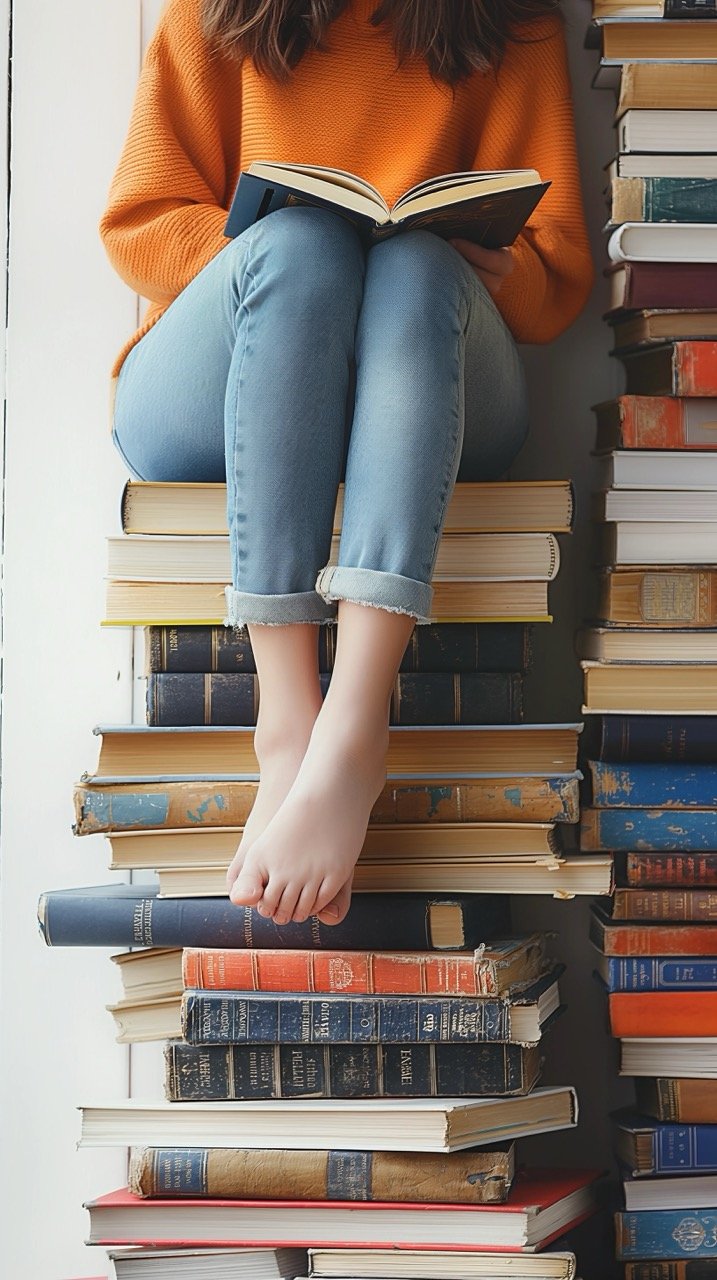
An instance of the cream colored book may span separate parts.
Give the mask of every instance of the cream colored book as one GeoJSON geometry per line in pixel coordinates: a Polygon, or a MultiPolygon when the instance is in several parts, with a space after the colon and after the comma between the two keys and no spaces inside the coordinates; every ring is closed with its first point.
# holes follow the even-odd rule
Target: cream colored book
{"type": "Polygon", "coordinates": [[[141,950],[114,954],[111,959],[118,969],[123,989],[123,1001],[132,1002],[159,999],[173,995],[182,990],[182,950],[177,948],[146,948],[141,950]]]}
{"type": "MultiPolygon", "coordinates": [[[[108,578],[115,580],[188,583],[231,583],[231,561],[228,537],[126,535],[108,538],[108,578]]],[[[445,534],[440,540],[434,579],[525,581],[552,581],[559,569],[559,547],[555,535],[548,533],[501,534],[469,534],[445,534]]],[[[332,541],[331,563],[338,563],[339,539],[332,541]]]]}
{"type": "Polygon", "coordinates": [[[611,713],[658,714],[672,712],[683,714],[714,715],[717,711],[717,664],[605,664],[583,661],[581,665],[584,673],[584,713],[611,713]]]}
{"type": "MultiPolygon", "coordinates": [[[[515,532],[569,532],[572,527],[574,508],[573,490],[569,481],[527,481],[512,482],[457,483],[449,500],[444,528],[444,533],[515,532]]],[[[225,484],[155,482],[133,481],[127,483],[122,500],[122,520],[124,532],[128,534],[201,534],[228,535],[225,484]]],[[[340,533],[343,508],[343,484],[339,489],[334,528],[334,534],[340,533]]]]}
{"type": "Polygon", "coordinates": [[[495,1252],[379,1249],[362,1250],[321,1248],[309,1250],[309,1275],[312,1279],[320,1277],[330,1280],[403,1280],[576,1280],[576,1258],[574,1253],[551,1251],[537,1254],[500,1254],[495,1252]]]}
{"type": "Polygon", "coordinates": [[[105,1007],[113,1016],[117,1032],[116,1039],[118,1043],[128,1043],[149,1042],[181,1037],[181,992],[161,997],[131,1000],[123,1000],[105,1007]]]}
{"type": "Polygon", "coordinates": [[[666,629],[658,630],[649,630],[645,628],[602,628],[596,627],[578,632],[576,643],[578,655],[585,660],[603,663],[649,663],[678,664],[717,663],[717,630],[692,629],[683,631],[666,629]]]}

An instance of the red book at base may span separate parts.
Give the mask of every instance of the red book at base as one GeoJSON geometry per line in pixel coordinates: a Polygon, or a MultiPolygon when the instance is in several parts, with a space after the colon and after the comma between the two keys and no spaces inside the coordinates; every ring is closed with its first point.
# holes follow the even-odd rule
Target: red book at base
{"type": "Polygon", "coordinates": [[[477,1249],[500,1252],[535,1252],[596,1212],[595,1181],[602,1175],[597,1170],[532,1170],[518,1175],[504,1205],[479,1206],[327,1201],[245,1201],[206,1199],[146,1200],[124,1188],[86,1204],[90,1217],[90,1244],[107,1245],[128,1244],[170,1247],[227,1246],[295,1247],[406,1248],[477,1249]]]}
{"type": "Polygon", "coordinates": [[[670,1038],[717,1037],[717,992],[707,991],[682,992],[612,993],[608,998],[611,1035],[618,1038],[670,1038]]]}

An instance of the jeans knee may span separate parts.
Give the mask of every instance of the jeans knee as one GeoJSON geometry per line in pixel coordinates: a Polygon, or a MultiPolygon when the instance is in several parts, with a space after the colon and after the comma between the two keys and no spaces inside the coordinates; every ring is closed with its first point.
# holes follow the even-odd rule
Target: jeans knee
{"type": "Polygon", "coordinates": [[[299,300],[305,305],[313,300],[322,307],[339,298],[345,301],[354,297],[357,305],[361,295],[366,256],[354,227],[345,219],[326,210],[307,207],[290,207],[265,216],[253,229],[252,260],[254,268],[259,265],[295,299],[299,300]]]}
{"type": "Polygon", "coordinates": [[[466,262],[453,247],[434,233],[424,230],[416,230],[402,233],[380,243],[371,250],[372,265],[378,268],[388,284],[393,280],[400,289],[402,299],[411,298],[415,306],[428,311],[443,297],[469,299],[472,282],[466,262]]]}

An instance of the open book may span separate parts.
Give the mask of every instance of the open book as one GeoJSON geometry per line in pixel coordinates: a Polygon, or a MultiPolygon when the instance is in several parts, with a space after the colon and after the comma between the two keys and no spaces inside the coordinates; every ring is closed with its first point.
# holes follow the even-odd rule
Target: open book
{"type": "Polygon", "coordinates": [[[254,162],[241,174],[225,228],[225,235],[234,238],[264,216],[288,205],[307,205],[330,209],[351,220],[362,235],[373,241],[407,229],[426,228],[445,238],[462,237],[491,249],[511,245],[550,183],[542,181],[534,169],[456,173],[438,176],[409,188],[390,209],[378,190],[363,179],[345,171],[311,165],[254,162]]]}

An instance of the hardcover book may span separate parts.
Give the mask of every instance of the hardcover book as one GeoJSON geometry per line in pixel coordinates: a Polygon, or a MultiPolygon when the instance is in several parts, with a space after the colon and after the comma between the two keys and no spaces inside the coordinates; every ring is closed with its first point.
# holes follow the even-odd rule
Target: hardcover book
{"type": "Polygon", "coordinates": [[[684,1038],[717,1036],[717,994],[712,991],[696,991],[688,987],[680,991],[662,991],[631,993],[617,992],[608,995],[609,1018],[611,1033],[615,1038],[684,1038]]]}
{"type": "Polygon", "coordinates": [[[598,907],[591,910],[590,939],[605,955],[635,957],[647,956],[666,957],[711,957],[717,955],[717,926],[711,923],[707,924],[691,923],[687,925],[636,923],[624,924],[616,921],[598,907]]]}
{"type": "Polygon", "coordinates": [[[355,174],[320,166],[255,161],[240,176],[223,234],[235,238],[261,218],[287,206],[306,205],[333,210],[349,220],[370,243],[405,230],[424,228],[445,238],[462,237],[491,249],[511,244],[549,186],[535,170],[479,171],[440,175],[408,188],[390,208],[376,188],[355,174]]]}
{"type": "Polygon", "coordinates": [[[622,920],[687,921],[696,923],[717,921],[717,894],[708,889],[658,890],[617,888],[610,905],[613,919],[622,920]]]}
{"type": "Polygon", "coordinates": [[[592,806],[596,808],[645,808],[653,810],[674,809],[717,809],[717,763],[694,764],[653,762],[648,764],[633,761],[620,768],[605,760],[589,760],[587,766],[592,806]]]}
{"type": "MultiPolygon", "coordinates": [[[[628,316],[617,313],[608,314],[605,318],[612,325],[614,337],[614,354],[622,353],[636,346],[659,345],[670,339],[683,340],[717,338],[717,312],[713,310],[682,309],[646,309],[628,316]]],[[[709,440],[708,429],[703,434],[707,437],[702,448],[708,448],[714,445],[714,440],[709,440]]],[[[666,401],[667,397],[655,397],[659,401],[666,401]]],[[[646,444],[646,448],[655,448],[656,444],[646,444]]],[[[618,443],[609,447],[623,447],[618,443]]],[[[703,413],[710,411],[701,407],[703,413]]],[[[643,400],[648,397],[635,397],[643,400]]],[[[632,180],[620,179],[627,182],[632,180]]]]}
{"type": "Polygon", "coordinates": [[[621,1260],[634,1258],[663,1260],[684,1258],[686,1253],[692,1257],[717,1259],[717,1210],[644,1210],[637,1212],[624,1212],[615,1214],[616,1238],[616,1257],[621,1260]]]}
{"type": "Polygon", "coordinates": [[[717,756],[717,718],[713,716],[677,715],[668,716],[616,715],[607,714],[592,718],[589,728],[592,739],[589,746],[590,753],[608,761],[658,763],[664,761],[713,764],[717,756]]]}
{"type": "MultiPolygon", "coordinates": [[[[717,281],[717,264],[659,262],[614,262],[604,272],[609,281],[611,310],[632,311],[644,308],[713,308],[717,281]]],[[[640,176],[644,169],[644,176],[655,175],[658,167],[656,160],[663,159],[668,162],[662,167],[669,172],[664,176],[689,177],[698,176],[698,168],[710,169],[704,177],[717,177],[717,156],[703,157],[656,157],[622,156],[613,176],[640,176]],[[679,172],[686,167],[689,172],[679,172]]]]}
{"type": "Polygon", "coordinates": [[[690,64],[679,61],[663,62],[646,62],[629,62],[623,66],[616,114],[618,118],[627,110],[632,108],[647,109],[664,107],[692,109],[717,109],[717,63],[706,61],[690,64]]]}
{"type": "Polygon", "coordinates": [[[595,808],[585,807],[582,811],[580,831],[581,849],[593,851],[608,850],[617,851],[692,852],[700,850],[710,851],[717,850],[717,809],[687,809],[678,813],[673,809],[609,808],[595,808]]]}
{"type": "Polygon", "coordinates": [[[620,882],[632,887],[712,888],[717,887],[717,853],[690,853],[679,851],[672,854],[629,853],[616,857],[620,882]]]}
{"type": "MultiPolygon", "coordinates": [[[[646,222],[632,221],[623,223],[612,230],[607,242],[608,257],[613,261],[682,262],[717,263],[717,226],[709,222],[646,222]]],[[[659,365],[655,362],[633,371],[628,367],[628,392],[648,390],[647,386],[633,385],[652,375],[659,379],[657,372],[659,365]]],[[[716,394],[713,390],[702,391],[682,389],[690,386],[689,371],[682,362],[674,371],[674,394],[716,394]]],[[[658,390],[656,394],[671,394],[668,390],[658,390]]]]}
{"type": "Polygon", "coordinates": [[[656,1077],[635,1080],[636,1104],[640,1112],[662,1122],[700,1125],[717,1123],[717,1078],[703,1079],[656,1077]]]}
{"type": "Polygon", "coordinates": [[[676,712],[709,714],[717,712],[717,665],[699,664],[604,664],[582,661],[581,665],[584,676],[584,714],[621,712],[642,714],[676,712]]]}
{"type": "Polygon", "coordinates": [[[652,1077],[659,1076],[682,1077],[698,1079],[713,1078],[717,1075],[717,1038],[701,1036],[692,1038],[624,1038],[620,1040],[620,1075],[635,1077],[652,1077]]]}
{"type": "MultiPolygon", "coordinates": [[[[596,450],[601,453],[614,449],[674,450],[693,449],[704,451],[717,448],[717,399],[708,397],[678,398],[667,396],[625,396],[592,406],[597,419],[596,450]]],[[[634,318],[618,321],[615,316],[616,335],[634,323],[634,318]]],[[[642,311],[644,317],[661,316],[662,312],[642,311]]],[[[713,288],[717,296],[717,271],[713,288]]]]}
{"type": "Polygon", "coordinates": [[[621,1162],[634,1177],[652,1176],[680,1171],[684,1173],[717,1172],[717,1125],[683,1126],[672,1124],[661,1124],[628,1109],[613,1113],[612,1117],[615,1128],[616,1152],[621,1162]]]}
{"type": "MultiPolygon", "coordinates": [[[[711,569],[691,570],[666,567],[662,569],[621,569],[614,567],[601,572],[599,580],[600,590],[598,609],[599,616],[612,626],[619,625],[634,627],[679,629],[684,628],[717,628],[717,572],[711,569]]],[[[632,529],[630,535],[633,539],[637,530],[632,529]]],[[[704,643],[710,643],[707,635],[704,643]]]]}
{"type": "MultiPolygon", "coordinates": [[[[717,342],[702,339],[702,341],[680,341],[623,354],[620,358],[625,368],[627,385],[625,389],[628,394],[642,394],[717,397],[717,342]]],[[[647,231],[660,231],[671,224],[653,224],[648,227],[637,223],[643,235],[647,231]]],[[[709,228],[717,253],[717,226],[709,228]]],[[[685,226],[679,229],[689,234],[689,228],[685,226]]],[[[653,253],[658,251],[654,243],[650,248],[653,253]]],[[[664,255],[669,258],[672,250],[664,255]]]]}
{"type": "MultiPolygon", "coordinates": [[[[717,992],[717,956],[698,960],[683,958],[606,956],[598,952],[596,958],[596,970],[609,992],[717,992]]],[[[665,1120],[680,1118],[670,1115],[657,1117],[665,1120]]],[[[714,1119],[717,1124],[717,1099],[715,1099],[714,1119]]],[[[638,1099],[639,1110],[645,1109],[638,1099]]]]}
{"type": "MultiPolygon", "coordinates": [[[[717,188],[717,180],[701,178],[684,179],[651,177],[635,178],[617,177],[610,187],[610,225],[616,225],[625,222],[671,221],[706,224],[716,221],[715,207],[717,188]]],[[[621,125],[629,143],[633,142],[634,126],[640,116],[650,114],[646,111],[629,110],[622,118],[621,125]]],[[[679,126],[687,112],[658,110],[651,114],[659,117],[668,116],[679,126]]],[[[636,150],[641,152],[653,150],[663,151],[668,149],[660,138],[657,147],[621,146],[622,151],[636,150]]],[[[697,130],[680,133],[680,141],[690,142],[683,150],[694,150],[697,130]]],[[[711,111],[705,110],[688,113],[702,120],[706,117],[713,131],[715,122],[711,111]]]]}

